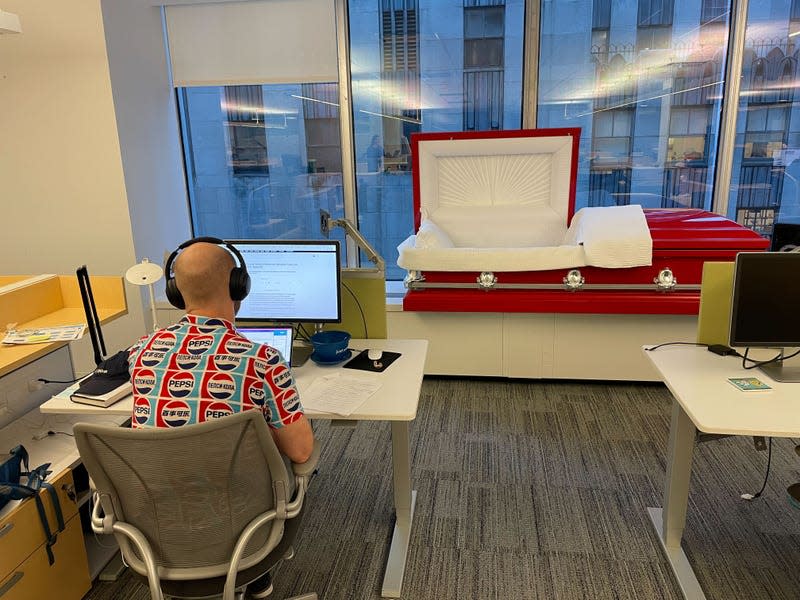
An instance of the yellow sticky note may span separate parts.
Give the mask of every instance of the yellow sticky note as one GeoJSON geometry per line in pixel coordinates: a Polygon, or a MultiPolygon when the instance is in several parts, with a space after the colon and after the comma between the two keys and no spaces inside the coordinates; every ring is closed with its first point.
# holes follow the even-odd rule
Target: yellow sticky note
{"type": "Polygon", "coordinates": [[[46,333],[36,334],[28,336],[27,340],[29,343],[33,343],[46,341],[50,338],[50,334],[46,333]]]}

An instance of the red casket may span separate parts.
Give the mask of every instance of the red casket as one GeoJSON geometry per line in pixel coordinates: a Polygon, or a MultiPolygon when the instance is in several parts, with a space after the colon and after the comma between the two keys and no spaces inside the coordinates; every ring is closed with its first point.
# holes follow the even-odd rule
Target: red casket
{"type": "Polygon", "coordinates": [[[580,129],[540,129],[493,132],[423,133],[412,135],[415,226],[416,234],[401,244],[398,264],[409,272],[403,306],[405,311],[593,313],[608,314],[698,314],[699,289],[704,261],[733,261],[738,252],[766,250],[770,242],[753,231],[719,215],[702,210],[628,207],[593,208],[575,212],[575,193],[580,129]],[[585,239],[572,231],[582,224],[585,239]]]}

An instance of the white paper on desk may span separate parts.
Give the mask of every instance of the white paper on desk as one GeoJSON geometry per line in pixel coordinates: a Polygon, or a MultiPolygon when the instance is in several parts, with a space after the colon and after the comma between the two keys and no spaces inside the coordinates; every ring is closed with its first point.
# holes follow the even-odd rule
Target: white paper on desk
{"type": "Polygon", "coordinates": [[[316,379],[301,395],[301,401],[304,409],[346,416],[350,415],[381,387],[380,381],[371,373],[345,373],[340,371],[316,379]]]}

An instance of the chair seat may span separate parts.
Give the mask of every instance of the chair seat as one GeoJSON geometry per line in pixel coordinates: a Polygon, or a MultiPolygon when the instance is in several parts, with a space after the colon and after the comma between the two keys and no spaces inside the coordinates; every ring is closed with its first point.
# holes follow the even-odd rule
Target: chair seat
{"type": "MultiPolygon", "coordinates": [[[[236,585],[237,589],[251,583],[275,567],[292,549],[292,543],[300,527],[306,505],[304,504],[303,508],[298,516],[286,522],[283,536],[277,547],[269,553],[263,560],[249,568],[241,571],[237,574],[236,585]]],[[[207,598],[221,595],[224,589],[225,579],[224,575],[207,579],[182,581],[161,579],[161,588],[165,595],[180,598],[207,598]]],[[[135,574],[146,584],[147,580],[146,576],[135,574]]]]}

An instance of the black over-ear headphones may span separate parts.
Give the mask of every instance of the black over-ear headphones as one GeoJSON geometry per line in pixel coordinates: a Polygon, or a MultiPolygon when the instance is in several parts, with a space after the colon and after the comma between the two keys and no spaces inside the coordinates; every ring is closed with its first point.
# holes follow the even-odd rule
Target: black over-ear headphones
{"type": "Polygon", "coordinates": [[[230,272],[229,285],[229,296],[234,301],[241,301],[248,295],[251,285],[251,280],[241,253],[231,244],[221,239],[213,237],[196,237],[183,243],[168,257],[164,269],[166,281],[166,295],[169,302],[178,309],[185,309],[185,301],[176,283],[172,269],[172,264],[182,250],[195,243],[204,242],[223,246],[234,256],[238,263],[230,272]]]}

